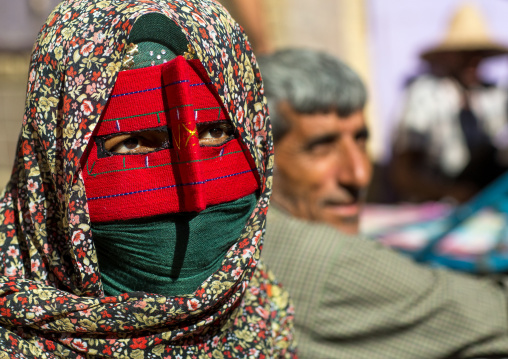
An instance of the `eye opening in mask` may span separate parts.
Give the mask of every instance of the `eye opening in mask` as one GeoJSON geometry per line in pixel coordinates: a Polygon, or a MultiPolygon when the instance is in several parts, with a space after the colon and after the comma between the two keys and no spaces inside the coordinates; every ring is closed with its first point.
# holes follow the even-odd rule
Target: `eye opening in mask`
{"type": "Polygon", "coordinates": [[[147,129],[138,131],[128,132],[97,137],[96,141],[98,149],[98,157],[105,157],[113,155],[124,155],[145,154],[158,151],[164,149],[172,148],[171,138],[169,137],[167,126],[163,126],[155,128],[147,129]]]}
{"type": "MultiPolygon", "coordinates": [[[[130,155],[145,154],[162,150],[172,148],[171,137],[171,131],[165,126],[161,126],[156,128],[97,137],[96,142],[99,150],[98,157],[106,157],[114,155],[130,155]]],[[[213,122],[198,123],[197,127],[200,146],[205,147],[209,147],[220,146],[234,138],[234,128],[229,121],[211,121],[213,122]]]]}
{"type": "Polygon", "coordinates": [[[209,122],[198,123],[197,126],[199,141],[201,147],[209,147],[220,146],[224,144],[234,138],[235,129],[232,124],[228,121],[213,121],[209,122]]]}

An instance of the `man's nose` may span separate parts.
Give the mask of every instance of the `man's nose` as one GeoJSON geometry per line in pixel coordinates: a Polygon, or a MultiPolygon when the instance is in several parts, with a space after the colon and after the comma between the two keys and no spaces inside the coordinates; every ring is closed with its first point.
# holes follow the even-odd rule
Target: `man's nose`
{"type": "Polygon", "coordinates": [[[343,138],[339,147],[337,155],[338,157],[338,181],[347,185],[352,185],[361,188],[366,186],[370,183],[371,169],[370,161],[366,152],[357,142],[354,138],[343,138]]]}

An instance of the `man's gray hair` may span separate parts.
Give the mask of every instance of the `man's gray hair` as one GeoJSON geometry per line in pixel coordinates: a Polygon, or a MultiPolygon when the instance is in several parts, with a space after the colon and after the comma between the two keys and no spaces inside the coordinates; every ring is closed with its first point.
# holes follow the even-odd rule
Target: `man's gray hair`
{"type": "Polygon", "coordinates": [[[332,55],[309,49],[284,49],[268,55],[260,56],[258,60],[262,76],[273,128],[274,141],[279,141],[288,130],[288,124],[278,106],[283,102],[288,103],[295,112],[307,114],[335,112],[341,117],[346,117],[364,108],[367,98],[367,92],[365,86],[359,76],[347,65],[332,55]]]}

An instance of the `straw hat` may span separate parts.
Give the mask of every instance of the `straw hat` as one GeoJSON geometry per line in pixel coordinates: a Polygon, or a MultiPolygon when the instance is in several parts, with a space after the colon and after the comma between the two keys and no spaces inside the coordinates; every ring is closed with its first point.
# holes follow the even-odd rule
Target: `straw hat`
{"type": "Polygon", "coordinates": [[[487,23],[478,9],[471,4],[465,4],[457,10],[452,19],[445,37],[439,44],[424,51],[421,56],[424,60],[431,61],[440,54],[448,52],[461,51],[480,51],[484,57],[508,53],[508,47],[494,40],[490,34],[488,28],[487,23]]]}

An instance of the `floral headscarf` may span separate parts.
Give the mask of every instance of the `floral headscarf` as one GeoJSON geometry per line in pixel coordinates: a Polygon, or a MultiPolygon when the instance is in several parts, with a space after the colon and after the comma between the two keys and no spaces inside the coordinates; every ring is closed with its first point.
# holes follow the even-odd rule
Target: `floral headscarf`
{"type": "Polygon", "coordinates": [[[0,202],[0,244],[2,259],[0,266],[0,344],[2,350],[18,357],[56,358],[107,357],[138,358],[191,357],[292,357],[294,353],[291,328],[292,311],[287,294],[275,282],[259,261],[272,178],[273,153],[271,133],[261,79],[255,58],[241,29],[221,6],[212,0],[65,0],[55,9],[40,32],[31,58],[26,106],[13,174],[0,202]],[[219,270],[204,282],[193,294],[172,297],[136,292],[113,297],[104,297],[91,231],[80,161],[115,83],[126,50],[129,31],[138,17],[153,12],[164,14],[181,28],[191,45],[190,50],[201,62],[214,83],[232,121],[255,161],[262,185],[257,205],[237,242],[228,252],[219,270]]]}

